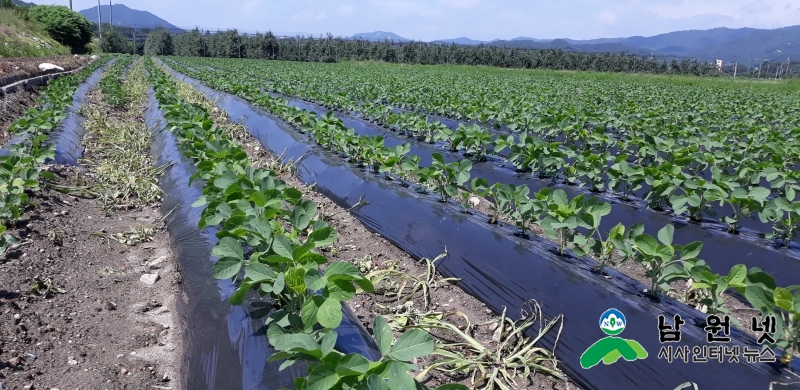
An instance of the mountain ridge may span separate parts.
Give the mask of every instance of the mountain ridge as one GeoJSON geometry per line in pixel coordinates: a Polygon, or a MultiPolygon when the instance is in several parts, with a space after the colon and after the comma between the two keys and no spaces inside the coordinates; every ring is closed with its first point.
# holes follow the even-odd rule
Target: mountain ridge
{"type": "MultiPolygon", "coordinates": [[[[497,39],[490,41],[477,40],[466,37],[435,40],[431,43],[501,46],[525,49],[560,49],[570,51],[595,52],[624,52],[644,56],[651,56],[679,58],[694,58],[705,62],[720,59],[726,62],[740,62],[744,64],[757,64],[763,61],[778,61],[794,58],[800,61],[800,25],[771,29],[741,28],[720,27],[704,30],[684,30],[665,33],[647,37],[641,36],[579,40],[565,38],[553,39],[540,39],[522,36],[509,39],[497,39]]],[[[392,36],[393,42],[407,42],[412,41],[390,32],[379,32],[386,36],[392,36]]],[[[370,33],[354,34],[370,41],[370,33]]],[[[380,41],[384,39],[374,39],[380,41]]]]}
{"type": "MultiPolygon", "coordinates": [[[[114,26],[123,26],[137,28],[154,28],[161,25],[172,32],[179,32],[184,31],[163,19],[147,11],[143,11],[130,8],[121,3],[117,3],[111,8],[107,5],[100,5],[100,11],[103,24],[109,23],[109,17],[113,18],[114,26]],[[108,11],[111,10],[113,14],[108,11]]],[[[77,12],[86,17],[90,22],[94,23],[98,22],[97,5],[77,12]]]]}

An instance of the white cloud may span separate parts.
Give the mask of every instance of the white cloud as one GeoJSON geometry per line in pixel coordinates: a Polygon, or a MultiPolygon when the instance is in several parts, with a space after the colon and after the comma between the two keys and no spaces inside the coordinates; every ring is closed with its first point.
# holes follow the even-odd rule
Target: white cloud
{"type": "Polygon", "coordinates": [[[296,14],[291,15],[290,19],[293,21],[308,20],[321,20],[326,18],[327,14],[324,12],[315,13],[307,12],[294,13],[296,14]]]}
{"type": "Polygon", "coordinates": [[[347,15],[351,14],[355,12],[355,7],[351,4],[346,4],[339,7],[338,12],[341,15],[347,15]]]}
{"type": "Polygon", "coordinates": [[[756,0],[741,7],[741,10],[748,13],[759,13],[769,11],[771,8],[771,6],[762,0],[756,0]]]}
{"type": "Polygon", "coordinates": [[[597,20],[601,23],[608,24],[613,24],[616,22],[617,18],[616,14],[612,12],[605,10],[600,12],[597,16],[597,20]]]}
{"type": "Polygon", "coordinates": [[[473,8],[480,5],[480,0],[438,0],[438,2],[446,7],[450,8],[459,9],[468,9],[473,8]]]}

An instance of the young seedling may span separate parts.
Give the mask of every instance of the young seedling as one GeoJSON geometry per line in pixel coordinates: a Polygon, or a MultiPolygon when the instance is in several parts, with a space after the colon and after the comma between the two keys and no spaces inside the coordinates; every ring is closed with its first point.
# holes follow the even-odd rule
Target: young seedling
{"type": "Polygon", "coordinates": [[[608,169],[609,182],[609,186],[615,190],[622,193],[622,200],[628,201],[631,193],[641,188],[641,184],[645,181],[643,170],[640,166],[630,166],[627,161],[628,155],[618,155],[615,159],[613,165],[608,169]]]}
{"type": "MultiPolygon", "coordinates": [[[[395,173],[402,170],[402,166],[406,161],[406,157],[410,150],[410,144],[406,143],[401,145],[397,145],[393,148],[389,148],[388,158],[385,159],[380,166],[379,171],[384,173],[386,179],[390,178],[389,173],[395,173]]],[[[402,176],[401,180],[406,180],[402,176]]]]}
{"type": "MultiPolygon", "coordinates": [[[[685,176],[680,167],[669,162],[665,162],[661,164],[644,168],[643,173],[646,182],[650,187],[648,191],[643,195],[644,200],[648,202],[648,207],[662,212],[668,204],[670,198],[677,189],[681,187],[685,180],[685,176]]],[[[702,198],[697,202],[702,205],[702,198]]]]}
{"type": "MultiPolygon", "coordinates": [[[[381,354],[380,360],[372,363],[358,353],[344,354],[334,349],[338,335],[335,330],[325,329],[299,333],[284,329],[275,323],[269,325],[267,331],[268,339],[277,352],[268,358],[269,362],[283,361],[279,370],[284,370],[299,361],[306,361],[308,376],[295,378],[294,387],[300,390],[325,389],[411,389],[430,390],[427,386],[416,382],[408,372],[417,368],[411,363],[433,352],[435,345],[430,335],[422,329],[410,329],[395,340],[390,326],[382,316],[376,316],[373,325],[376,342],[381,354]]],[[[441,385],[437,390],[469,390],[466,386],[458,384],[441,385]]]]}
{"type": "Polygon", "coordinates": [[[541,226],[544,230],[547,237],[555,240],[558,245],[558,254],[563,256],[570,245],[573,241],[574,235],[574,230],[579,227],[592,228],[580,217],[584,207],[584,201],[585,195],[581,194],[569,200],[566,193],[562,189],[557,189],[550,194],[547,200],[547,217],[541,222],[541,226]]]}
{"type": "Polygon", "coordinates": [[[781,360],[783,364],[788,366],[791,361],[793,355],[800,351],[800,286],[791,286],[787,288],[775,288],[773,296],[774,303],[777,308],[778,319],[776,329],[776,334],[779,335],[776,345],[784,350],[784,354],[781,360]]]}
{"type": "Polygon", "coordinates": [[[634,249],[636,253],[635,260],[645,268],[645,275],[651,279],[650,288],[644,292],[656,298],[659,292],[666,292],[671,290],[670,283],[680,280],[684,280],[690,277],[683,263],[696,261],[697,257],[703,246],[702,242],[696,241],[684,246],[673,244],[674,227],[670,224],[663,227],[658,233],[658,239],[646,234],[641,234],[634,238],[634,249]],[[680,257],[676,258],[677,253],[680,253],[680,257]]]}
{"type": "Polygon", "coordinates": [[[746,218],[750,218],[753,214],[762,212],[767,202],[767,199],[770,193],[768,189],[761,187],[752,187],[749,191],[744,188],[740,187],[730,192],[722,201],[729,204],[733,210],[732,215],[723,217],[723,221],[728,224],[728,232],[734,234],[738,234],[741,228],[740,222],[746,218]]]}
{"type": "MultiPolygon", "coordinates": [[[[573,241],[573,251],[579,256],[592,255],[597,261],[596,271],[602,275],[606,275],[605,267],[621,265],[634,256],[631,242],[633,238],[642,233],[644,229],[642,223],[637,223],[626,230],[625,226],[620,223],[613,227],[604,239],[600,229],[600,220],[610,212],[610,205],[603,203],[596,203],[587,207],[587,212],[581,215],[585,222],[591,227],[585,236],[581,234],[576,235],[573,241]],[[614,258],[615,251],[621,258],[619,263],[615,263],[614,258]]],[[[595,198],[590,198],[587,204],[591,202],[595,198]]]]}
{"type": "Polygon", "coordinates": [[[501,210],[497,203],[498,201],[498,197],[497,190],[499,183],[489,186],[487,180],[483,178],[474,178],[471,183],[470,187],[473,193],[490,200],[490,207],[491,213],[489,223],[492,224],[496,224],[501,210]]]}
{"type": "Polygon", "coordinates": [[[461,124],[451,138],[451,149],[459,150],[463,150],[466,157],[474,157],[478,162],[482,161],[486,161],[486,151],[488,146],[491,142],[490,136],[487,130],[476,124],[467,125],[461,124]]]}
{"type": "Polygon", "coordinates": [[[676,215],[680,215],[688,210],[690,220],[697,222],[701,221],[703,213],[715,217],[716,213],[710,205],[713,202],[719,200],[721,205],[727,196],[723,189],[717,185],[700,178],[688,178],[683,184],[683,188],[684,194],[674,194],[670,196],[669,201],[676,215]]]}
{"type": "Polygon", "coordinates": [[[793,202],[793,200],[785,197],[779,197],[768,203],[759,215],[762,222],[773,222],[773,232],[766,235],[767,238],[775,239],[780,246],[788,246],[788,243],[797,236],[797,231],[800,226],[800,202],[793,202]]]}
{"type": "Polygon", "coordinates": [[[445,202],[450,198],[458,196],[458,187],[462,185],[469,180],[472,163],[468,160],[462,160],[445,165],[442,155],[434,152],[433,157],[432,165],[426,169],[427,176],[430,181],[434,191],[441,196],[440,201],[445,202]]]}

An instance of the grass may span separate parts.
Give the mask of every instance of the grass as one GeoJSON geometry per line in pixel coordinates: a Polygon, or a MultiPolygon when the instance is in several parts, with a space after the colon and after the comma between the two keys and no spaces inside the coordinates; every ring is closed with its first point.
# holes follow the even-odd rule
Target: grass
{"type": "Polygon", "coordinates": [[[42,26],[34,22],[22,20],[11,9],[0,8],[0,57],[44,57],[70,54],[70,49],[58,43],[49,36],[42,26]],[[33,39],[37,37],[38,41],[33,39]]]}
{"type": "Polygon", "coordinates": [[[81,161],[86,165],[93,168],[98,183],[92,189],[102,200],[107,209],[131,208],[134,204],[143,205],[150,205],[160,200],[161,191],[156,180],[163,169],[154,166],[149,156],[151,142],[148,130],[139,118],[144,111],[147,89],[147,79],[141,62],[128,72],[127,78],[122,87],[131,97],[131,101],[124,111],[109,113],[107,104],[90,104],[82,106],[80,112],[85,118],[86,135],[84,141],[93,158],[81,161]]]}

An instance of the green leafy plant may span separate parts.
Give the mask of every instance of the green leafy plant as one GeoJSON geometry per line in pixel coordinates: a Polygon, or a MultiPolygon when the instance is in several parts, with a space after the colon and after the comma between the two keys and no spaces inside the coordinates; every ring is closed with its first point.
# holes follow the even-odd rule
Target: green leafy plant
{"type": "Polygon", "coordinates": [[[727,196],[724,190],[715,184],[700,178],[691,178],[684,181],[683,186],[684,194],[674,194],[670,196],[669,200],[674,210],[675,214],[681,214],[688,210],[691,221],[701,221],[703,213],[712,216],[716,216],[716,213],[709,203],[719,200],[721,204],[727,196]]]}
{"type": "Polygon", "coordinates": [[[759,215],[762,222],[773,222],[773,231],[767,235],[767,238],[777,239],[779,244],[783,246],[788,246],[789,241],[795,238],[800,227],[800,202],[795,202],[785,197],[780,197],[770,201],[759,215]]]}
{"type": "Polygon", "coordinates": [[[575,197],[572,200],[568,199],[567,195],[562,189],[557,189],[548,196],[547,203],[547,216],[542,220],[541,225],[547,237],[555,240],[558,245],[558,254],[565,255],[568,248],[574,240],[574,230],[579,227],[588,228],[592,227],[581,217],[584,207],[584,202],[585,196],[582,194],[575,197]]]}
{"type": "Polygon", "coordinates": [[[591,227],[586,235],[580,234],[575,236],[573,240],[573,251],[579,256],[591,255],[599,262],[595,269],[601,274],[605,274],[606,266],[620,266],[633,257],[632,240],[644,231],[643,223],[636,223],[626,230],[625,226],[620,223],[610,229],[604,239],[600,229],[600,220],[602,216],[607,214],[604,205],[598,208],[585,213],[581,216],[591,227]],[[614,254],[620,255],[619,263],[615,261],[614,254]]]}
{"type": "Polygon", "coordinates": [[[476,124],[466,125],[460,124],[458,129],[453,134],[451,138],[451,149],[463,150],[467,157],[474,157],[478,161],[486,161],[487,147],[491,141],[490,136],[487,130],[476,124]]]}
{"type": "Polygon", "coordinates": [[[618,155],[614,160],[614,164],[608,169],[609,181],[609,186],[615,190],[622,193],[622,199],[626,201],[629,200],[630,194],[641,188],[641,184],[645,181],[644,173],[642,168],[637,166],[631,166],[627,161],[628,155],[618,155]]]}
{"type": "Polygon", "coordinates": [[[778,287],[774,289],[773,297],[775,305],[778,309],[778,319],[776,328],[776,332],[779,336],[776,345],[784,349],[784,354],[781,360],[783,364],[788,365],[791,361],[792,356],[800,351],[800,286],[792,286],[785,288],[778,287]]]}
{"type": "Polygon", "coordinates": [[[444,159],[440,153],[434,153],[431,166],[426,169],[426,175],[433,190],[441,196],[441,201],[446,202],[449,198],[458,196],[458,187],[462,185],[469,180],[472,163],[468,160],[462,160],[445,165],[444,159]]]}
{"type": "Polygon", "coordinates": [[[401,181],[405,182],[409,176],[403,168],[403,166],[406,162],[406,157],[410,150],[410,144],[406,143],[401,145],[397,145],[389,150],[388,158],[383,161],[379,169],[379,171],[384,173],[386,178],[388,178],[390,173],[394,173],[401,177],[401,181]]]}
{"type": "MultiPolygon", "coordinates": [[[[338,336],[335,331],[328,329],[306,333],[289,332],[273,323],[266,331],[270,342],[278,352],[269,357],[267,361],[280,361],[286,359],[280,366],[281,371],[301,360],[308,364],[308,376],[295,379],[294,385],[298,390],[329,389],[339,389],[350,388],[355,390],[428,389],[415,381],[407,371],[415,368],[412,363],[415,359],[431,354],[434,348],[434,342],[424,330],[409,330],[395,340],[390,327],[382,317],[376,316],[373,326],[376,340],[382,356],[378,362],[371,362],[357,353],[344,354],[333,349],[338,336]]],[[[467,386],[450,384],[438,387],[438,390],[466,390],[467,386]]]]}
{"type": "Polygon", "coordinates": [[[490,207],[491,213],[489,223],[492,224],[496,224],[498,219],[499,213],[501,212],[501,208],[497,205],[498,197],[497,189],[500,183],[496,183],[491,186],[488,185],[488,181],[483,178],[474,178],[470,185],[471,191],[477,195],[485,198],[491,200],[490,207]]]}
{"type": "Polygon", "coordinates": [[[725,301],[724,296],[725,291],[732,288],[746,288],[746,282],[747,270],[744,265],[739,264],[732,267],[727,276],[723,276],[718,274],[713,273],[706,263],[701,260],[694,262],[686,262],[684,266],[691,277],[690,284],[690,293],[697,297],[693,300],[697,302],[696,309],[709,314],[728,313],[727,309],[724,305],[725,301]]]}
{"type": "Polygon", "coordinates": [[[641,234],[635,237],[633,248],[636,252],[635,260],[645,268],[645,274],[650,280],[650,288],[645,292],[655,297],[660,292],[668,292],[671,288],[670,283],[680,280],[687,280],[689,276],[683,264],[695,261],[703,245],[699,240],[683,246],[672,243],[674,228],[670,223],[659,230],[657,239],[647,234],[641,234]],[[681,257],[675,258],[679,252],[681,257]]]}

